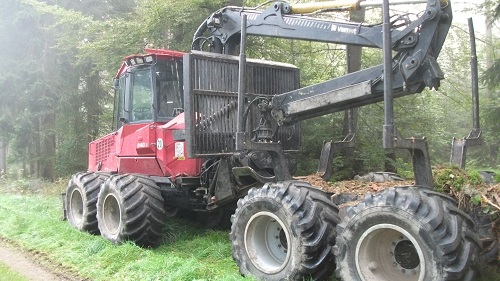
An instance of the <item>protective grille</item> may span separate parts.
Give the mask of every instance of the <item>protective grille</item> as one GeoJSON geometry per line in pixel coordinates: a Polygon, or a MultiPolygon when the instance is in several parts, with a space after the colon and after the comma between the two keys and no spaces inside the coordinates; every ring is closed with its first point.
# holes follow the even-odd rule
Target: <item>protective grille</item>
{"type": "Polygon", "coordinates": [[[96,165],[101,162],[105,162],[107,160],[112,148],[114,145],[114,137],[112,136],[108,136],[96,142],[96,165]]]}
{"type": "MultiPolygon", "coordinates": [[[[185,80],[185,91],[186,139],[189,157],[200,157],[229,155],[235,153],[235,140],[237,120],[238,59],[234,57],[200,52],[193,52],[184,57],[184,74],[188,76],[185,80]]],[[[271,96],[291,91],[299,87],[299,70],[292,65],[256,60],[247,60],[246,79],[247,96],[249,101],[258,96],[271,96]]],[[[282,143],[284,150],[298,150],[300,145],[300,137],[299,124],[281,127],[272,141],[282,143]]],[[[259,115],[256,107],[251,107],[247,123],[247,132],[251,132],[259,123],[259,115]]],[[[272,126],[277,128],[276,123],[272,126]]]]}

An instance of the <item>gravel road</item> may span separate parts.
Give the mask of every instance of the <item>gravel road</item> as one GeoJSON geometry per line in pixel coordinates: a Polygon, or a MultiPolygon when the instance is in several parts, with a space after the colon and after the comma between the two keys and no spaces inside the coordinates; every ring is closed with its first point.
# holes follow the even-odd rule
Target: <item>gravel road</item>
{"type": "Polygon", "coordinates": [[[43,258],[37,254],[20,250],[10,243],[0,239],[0,262],[6,265],[16,272],[25,277],[26,279],[36,281],[53,281],[68,280],[72,281],[77,280],[82,280],[82,279],[74,277],[55,267],[48,266],[46,261],[42,262],[43,258]]]}

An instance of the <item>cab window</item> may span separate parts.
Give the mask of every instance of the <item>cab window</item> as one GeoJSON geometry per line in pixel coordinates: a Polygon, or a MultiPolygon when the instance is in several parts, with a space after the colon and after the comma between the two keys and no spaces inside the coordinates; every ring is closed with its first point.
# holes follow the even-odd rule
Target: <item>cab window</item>
{"type": "Polygon", "coordinates": [[[156,70],[156,82],[157,100],[158,108],[157,113],[159,118],[174,117],[183,112],[183,93],[182,70],[182,60],[173,60],[171,61],[159,61],[156,70]]]}
{"type": "Polygon", "coordinates": [[[138,69],[134,70],[131,74],[131,96],[130,100],[131,116],[132,122],[137,122],[145,120],[153,120],[152,109],[152,102],[151,71],[149,67],[144,69],[138,69]]]}

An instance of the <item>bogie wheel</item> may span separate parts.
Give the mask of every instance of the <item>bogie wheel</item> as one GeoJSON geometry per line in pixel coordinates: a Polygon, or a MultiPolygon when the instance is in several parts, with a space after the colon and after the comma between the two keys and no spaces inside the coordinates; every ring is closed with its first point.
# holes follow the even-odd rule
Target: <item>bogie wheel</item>
{"type": "Polygon", "coordinates": [[[126,174],[112,176],[106,180],[98,196],[97,209],[97,214],[99,229],[102,236],[115,244],[120,244],[126,240],[130,240],[141,246],[155,246],[160,240],[167,216],[164,207],[164,201],[159,189],[155,182],[147,176],[139,175],[126,174]]]}
{"type": "Polygon", "coordinates": [[[337,265],[336,274],[343,280],[410,280],[473,280],[478,270],[480,243],[474,228],[474,223],[468,215],[458,209],[454,201],[449,197],[422,187],[411,186],[391,188],[374,194],[368,194],[363,201],[356,206],[349,208],[342,222],[337,227],[338,236],[334,250],[337,265]]]}
{"type": "Polygon", "coordinates": [[[65,204],[67,219],[70,225],[81,231],[86,231],[90,233],[97,234],[99,233],[98,224],[96,216],[97,210],[96,204],[99,191],[102,184],[110,175],[105,173],[81,172],[80,173],[74,174],[68,184],[66,191],[65,204]]]}
{"type": "Polygon", "coordinates": [[[294,181],[265,184],[262,188],[253,188],[249,190],[247,195],[238,201],[237,208],[231,219],[232,223],[230,236],[232,241],[233,257],[237,263],[241,274],[253,276],[259,279],[268,280],[299,280],[311,278],[315,280],[325,278],[332,274],[334,269],[332,247],[335,243],[336,225],[341,220],[338,216],[338,207],[330,201],[326,194],[321,191],[315,189],[306,183],[294,181]]]}

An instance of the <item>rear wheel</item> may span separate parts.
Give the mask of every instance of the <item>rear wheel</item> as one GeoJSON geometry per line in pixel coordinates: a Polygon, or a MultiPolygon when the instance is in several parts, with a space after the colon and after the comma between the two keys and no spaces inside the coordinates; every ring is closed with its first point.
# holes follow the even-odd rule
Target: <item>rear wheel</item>
{"type": "Polygon", "coordinates": [[[102,184],[110,174],[103,173],[81,172],[73,175],[66,190],[65,206],[67,219],[70,225],[81,231],[86,231],[95,234],[99,233],[98,225],[96,216],[97,210],[96,204],[99,191],[102,184]]]}
{"type": "Polygon", "coordinates": [[[159,189],[155,182],[147,176],[126,174],[113,176],[108,179],[103,186],[98,196],[97,209],[97,215],[99,228],[101,235],[113,243],[118,244],[126,240],[130,240],[141,246],[153,246],[157,244],[162,236],[162,233],[167,215],[164,209],[164,201],[159,189]]]}
{"type": "Polygon", "coordinates": [[[327,277],[333,272],[334,268],[331,264],[334,258],[331,249],[335,242],[335,227],[339,220],[337,206],[330,201],[326,194],[313,188],[308,183],[289,181],[272,184],[267,184],[263,187],[250,189],[247,196],[239,200],[237,209],[232,217],[231,237],[233,250],[233,256],[239,267],[241,274],[254,276],[259,279],[270,280],[301,280],[305,278],[321,279],[327,277]]]}
{"type": "Polygon", "coordinates": [[[337,275],[345,280],[472,280],[478,269],[480,243],[474,230],[474,224],[470,217],[458,209],[452,199],[446,196],[423,188],[413,187],[399,187],[385,190],[374,195],[368,194],[364,200],[356,206],[348,209],[343,221],[337,228],[337,243],[334,248],[337,264],[337,275]]]}

